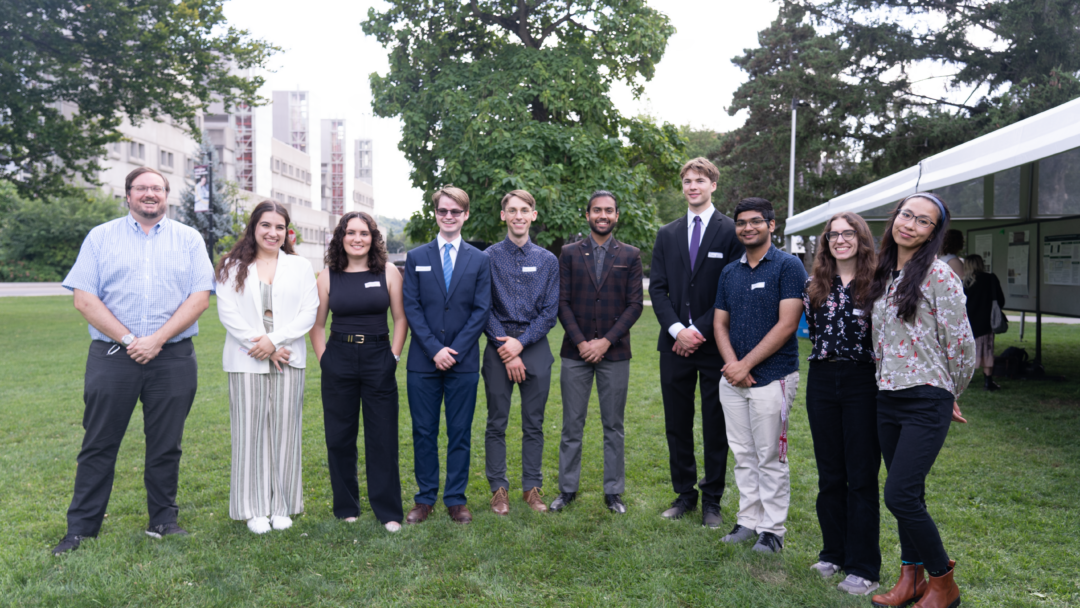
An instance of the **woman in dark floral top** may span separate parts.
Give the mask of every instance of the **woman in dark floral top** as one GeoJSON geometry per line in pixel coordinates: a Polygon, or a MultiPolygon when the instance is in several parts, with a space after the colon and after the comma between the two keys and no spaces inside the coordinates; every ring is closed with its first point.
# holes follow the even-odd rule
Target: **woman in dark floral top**
{"type": "Polygon", "coordinates": [[[831,217],[818,241],[814,265],[803,299],[812,346],[806,400],[819,477],[819,491],[816,507],[824,545],[813,569],[827,579],[842,570],[847,575],[837,588],[854,595],[866,595],[878,588],[880,571],[878,474],[881,459],[877,433],[877,389],[873,356],[869,293],[876,264],[873,239],[866,222],[857,215],[844,212],[831,217]]]}

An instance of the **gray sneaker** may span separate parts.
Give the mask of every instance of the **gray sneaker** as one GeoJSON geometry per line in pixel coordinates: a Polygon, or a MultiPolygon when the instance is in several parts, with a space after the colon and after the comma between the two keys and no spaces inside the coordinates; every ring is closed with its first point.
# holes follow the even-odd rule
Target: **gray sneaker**
{"type": "Polygon", "coordinates": [[[176,535],[185,536],[189,533],[177,525],[179,524],[173,522],[150,527],[146,530],[146,534],[151,537],[159,539],[169,535],[176,535]]]}
{"type": "Polygon", "coordinates": [[[837,574],[841,569],[841,567],[832,563],[824,561],[820,561],[810,566],[810,569],[814,570],[820,574],[822,578],[827,579],[837,574]]]}
{"type": "Polygon", "coordinates": [[[783,548],[783,543],[781,538],[774,534],[769,532],[762,532],[759,536],[758,540],[752,548],[754,552],[780,553],[783,548]]]}
{"type": "Polygon", "coordinates": [[[730,533],[723,537],[722,537],[721,541],[727,543],[738,543],[754,539],[757,536],[754,531],[738,524],[736,524],[733,528],[730,533]]]}
{"type": "Polygon", "coordinates": [[[852,595],[868,595],[879,588],[879,583],[865,579],[853,574],[849,574],[843,581],[838,584],[837,588],[852,595]]]}

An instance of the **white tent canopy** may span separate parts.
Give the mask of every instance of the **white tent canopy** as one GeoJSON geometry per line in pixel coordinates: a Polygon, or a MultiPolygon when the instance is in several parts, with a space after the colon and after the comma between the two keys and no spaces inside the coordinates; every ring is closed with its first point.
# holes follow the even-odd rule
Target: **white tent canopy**
{"type": "Polygon", "coordinates": [[[843,211],[860,213],[892,203],[918,191],[930,191],[1001,171],[1072,149],[1080,146],[1080,99],[1076,99],[923,160],[917,165],[864,186],[790,218],[785,227],[785,234],[796,234],[822,224],[834,214],[843,211]]]}

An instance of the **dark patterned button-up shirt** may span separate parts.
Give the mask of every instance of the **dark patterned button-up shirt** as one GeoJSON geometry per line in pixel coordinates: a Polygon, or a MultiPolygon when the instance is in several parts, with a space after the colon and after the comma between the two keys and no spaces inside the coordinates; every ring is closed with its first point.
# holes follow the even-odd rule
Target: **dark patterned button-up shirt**
{"type": "Polygon", "coordinates": [[[556,323],[559,299],[559,262],[555,255],[529,241],[523,247],[519,247],[507,238],[485,250],[490,260],[492,284],[492,307],[485,333],[491,340],[509,335],[518,339],[523,346],[528,346],[544,337],[556,323]],[[518,331],[524,332],[515,336],[518,331]]]}
{"type": "Polygon", "coordinates": [[[874,362],[871,326],[871,303],[864,309],[855,308],[851,283],[844,287],[840,276],[835,276],[830,291],[821,307],[812,308],[808,294],[804,293],[803,300],[812,348],[808,360],[827,360],[834,357],[848,358],[860,362],[874,362]]]}

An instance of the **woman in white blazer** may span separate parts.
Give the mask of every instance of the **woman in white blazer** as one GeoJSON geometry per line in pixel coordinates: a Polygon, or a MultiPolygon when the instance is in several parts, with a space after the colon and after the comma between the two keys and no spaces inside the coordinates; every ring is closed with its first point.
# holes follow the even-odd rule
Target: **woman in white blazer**
{"type": "Polygon", "coordinates": [[[246,520],[250,530],[258,535],[273,529],[282,530],[292,526],[290,515],[302,512],[301,437],[306,355],[305,336],[314,324],[319,300],[314,272],[308,260],[296,255],[288,238],[289,211],[271,200],[256,205],[242,237],[220,261],[216,271],[218,316],[227,331],[222,364],[229,377],[232,458],[229,515],[234,520],[246,520]]]}

